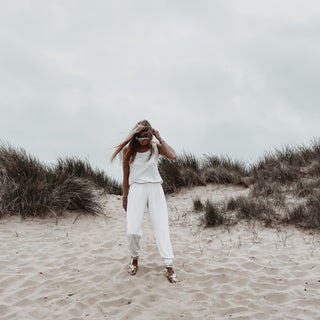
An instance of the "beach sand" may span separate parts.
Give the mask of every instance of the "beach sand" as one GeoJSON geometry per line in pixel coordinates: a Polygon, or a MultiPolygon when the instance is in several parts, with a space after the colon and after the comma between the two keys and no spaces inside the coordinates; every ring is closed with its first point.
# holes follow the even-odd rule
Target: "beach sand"
{"type": "Polygon", "coordinates": [[[67,213],[57,221],[52,217],[22,220],[16,216],[0,220],[1,247],[0,252],[0,320],[55,319],[69,320],[74,319],[252,319],[320,319],[320,234],[308,231],[302,232],[293,227],[265,228],[256,223],[240,223],[232,227],[205,228],[201,223],[201,213],[194,212],[192,198],[198,195],[204,200],[208,198],[217,201],[248,192],[241,187],[208,185],[209,186],[184,189],[167,197],[172,245],[175,253],[175,270],[180,282],[172,286],[166,279],[164,265],[157,249],[149,216],[146,210],[143,225],[142,249],[137,276],[131,276],[126,272],[129,260],[126,238],[126,216],[121,207],[121,198],[117,196],[103,196],[104,211],[101,216],[73,213],[67,213]]]}

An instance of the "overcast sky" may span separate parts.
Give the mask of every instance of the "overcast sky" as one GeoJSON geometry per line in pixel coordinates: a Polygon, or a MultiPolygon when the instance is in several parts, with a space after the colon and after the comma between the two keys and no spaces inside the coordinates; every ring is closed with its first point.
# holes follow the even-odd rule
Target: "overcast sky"
{"type": "Polygon", "coordinates": [[[111,165],[109,161],[114,146],[121,142],[138,120],[147,119],[177,152],[187,151],[199,156],[203,154],[225,155],[251,163],[276,146],[308,144],[312,138],[320,137],[320,4],[317,0],[192,0],[113,0],[62,0],[0,0],[0,140],[24,149],[44,162],[54,163],[58,157],[73,156],[90,161],[94,167],[102,168],[111,176],[121,180],[121,164],[117,162],[111,165]]]}

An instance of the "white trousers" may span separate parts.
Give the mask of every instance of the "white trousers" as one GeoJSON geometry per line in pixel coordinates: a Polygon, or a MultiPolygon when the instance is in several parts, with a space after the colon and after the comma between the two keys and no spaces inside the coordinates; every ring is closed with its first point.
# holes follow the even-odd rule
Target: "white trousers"
{"type": "Polygon", "coordinates": [[[161,183],[134,183],[129,187],[127,210],[127,238],[129,246],[129,252],[132,258],[138,258],[140,251],[140,241],[142,234],[141,228],[145,209],[148,203],[149,213],[153,226],[159,252],[165,263],[165,267],[172,267],[174,255],[171,244],[168,221],[168,214],[165,196],[162,188],[161,183]]]}

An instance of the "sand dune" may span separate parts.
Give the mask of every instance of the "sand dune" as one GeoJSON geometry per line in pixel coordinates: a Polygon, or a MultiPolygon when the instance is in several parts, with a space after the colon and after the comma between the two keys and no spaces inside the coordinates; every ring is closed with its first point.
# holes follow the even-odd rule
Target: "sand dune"
{"type": "Polygon", "coordinates": [[[185,189],[167,197],[169,210],[171,235],[175,257],[175,267],[180,283],[173,285],[166,280],[164,267],[157,250],[149,217],[146,212],[143,224],[142,252],[137,276],[130,276],[126,271],[129,260],[126,239],[126,219],[119,196],[106,196],[104,200],[104,212],[102,216],[80,215],[76,221],[77,213],[70,213],[59,219],[58,224],[53,218],[21,220],[15,216],[0,221],[1,239],[0,264],[0,318],[4,320],[24,319],[95,319],[287,319],[320,319],[320,271],[319,258],[320,238],[318,234],[300,231],[290,227],[282,227],[277,230],[264,228],[254,223],[242,223],[230,228],[205,228],[200,225],[200,214],[193,212],[192,196],[198,195],[203,199],[209,197],[218,201],[232,195],[246,193],[241,187],[208,185],[191,189],[185,189]]]}

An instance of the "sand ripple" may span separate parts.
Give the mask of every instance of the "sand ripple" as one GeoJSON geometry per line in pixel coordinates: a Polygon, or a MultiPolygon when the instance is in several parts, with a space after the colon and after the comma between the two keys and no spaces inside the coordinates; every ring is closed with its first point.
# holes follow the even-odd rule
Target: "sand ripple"
{"type": "MultiPolygon", "coordinates": [[[[302,233],[293,229],[280,231],[255,227],[255,233],[249,225],[238,225],[230,230],[199,228],[199,214],[188,211],[192,206],[192,196],[185,191],[172,197],[168,197],[172,241],[176,257],[175,268],[181,282],[173,286],[166,280],[163,264],[156,247],[151,224],[147,213],[144,221],[141,259],[138,273],[134,277],[127,274],[126,270],[129,260],[125,236],[126,228],[125,216],[121,209],[120,200],[111,196],[107,202],[106,215],[100,217],[82,216],[73,224],[76,215],[72,214],[60,219],[57,226],[52,219],[37,219],[21,222],[16,217],[1,222],[0,283],[0,314],[2,320],[25,319],[61,319],[66,320],[93,319],[255,319],[320,319],[319,305],[320,297],[319,237],[302,233]],[[278,232],[291,232],[285,244],[278,232]],[[256,233],[260,240],[256,241],[256,233]]],[[[242,191],[236,187],[235,193],[242,191]]]]}

